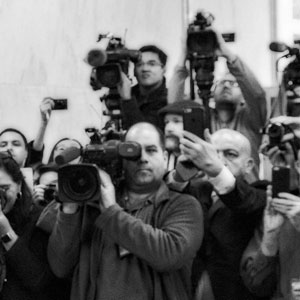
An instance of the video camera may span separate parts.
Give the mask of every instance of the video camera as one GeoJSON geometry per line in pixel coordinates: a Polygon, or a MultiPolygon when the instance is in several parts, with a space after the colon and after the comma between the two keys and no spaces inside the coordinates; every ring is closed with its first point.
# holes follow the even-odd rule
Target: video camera
{"type": "Polygon", "coordinates": [[[300,51],[299,47],[300,41],[296,41],[294,47],[290,47],[283,43],[276,42],[272,42],[269,47],[271,51],[278,52],[285,52],[285,54],[277,59],[276,64],[276,71],[278,71],[278,65],[280,60],[284,58],[293,58],[291,62],[284,68],[283,72],[282,83],[284,87],[286,93],[287,101],[287,110],[285,113],[290,116],[300,116],[300,51]]]}
{"type": "MultiPolygon", "coordinates": [[[[137,50],[130,50],[126,48],[121,38],[108,34],[104,35],[100,34],[97,42],[100,42],[104,38],[108,38],[109,42],[106,49],[98,49],[100,48],[90,50],[86,59],[87,63],[93,67],[92,73],[90,81],[91,85],[94,90],[101,89],[102,87],[106,87],[110,89],[109,94],[100,99],[105,102],[106,106],[109,111],[120,110],[120,96],[117,90],[117,86],[121,81],[121,71],[128,75],[129,65],[130,61],[135,63],[141,58],[141,53],[137,50]]],[[[107,115],[111,115],[108,112],[107,115]]]]}
{"type": "MultiPolygon", "coordinates": [[[[97,130],[93,128],[86,129],[91,135],[91,142],[82,150],[75,148],[68,149],[62,152],[55,160],[58,165],[62,165],[58,171],[59,200],[63,202],[82,202],[99,200],[100,196],[100,187],[101,183],[98,168],[99,168],[107,172],[111,177],[114,184],[118,185],[123,178],[122,159],[133,160],[137,160],[141,155],[141,148],[139,144],[134,142],[122,142],[121,140],[113,139],[103,141],[108,138],[102,134],[97,130]],[[68,163],[79,156],[82,156],[82,163],[74,165],[65,164],[68,163]]],[[[114,133],[115,138],[119,133],[114,133]]]]}
{"type": "Polygon", "coordinates": [[[214,20],[214,18],[212,14],[202,11],[201,11],[196,14],[195,20],[189,25],[187,32],[187,57],[190,62],[191,93],[192,93],[191,98],[195,99],[194,90],[193,70],[195,70],[196,75],[195,78],[200,93],[209,94],[211,88],[213,84],[214,76],[214,64],[217,58],[215,52],[217,45],[217,40],[216,33],[212,30],[208,28],[214,20]]]}
{"type": "Polygon", "coordinates": [[[211,90],[214,80],[214,71],[215,67],[214,65],[217,58],[215,51],[218,45],[216,33],[209,28],[214,20],[213,15],[205,11],[201,11],[196,14],[195,20],[188,26],[187,33],[187,59],[189,60],[190,84],[191,99],[195,99],[195,86],[194,81],[197,84],[199,97],[202,99],[205,110],[205,120],[206,128],[210,128],[210,124],[209,101],[211,97],[211,90]]]}

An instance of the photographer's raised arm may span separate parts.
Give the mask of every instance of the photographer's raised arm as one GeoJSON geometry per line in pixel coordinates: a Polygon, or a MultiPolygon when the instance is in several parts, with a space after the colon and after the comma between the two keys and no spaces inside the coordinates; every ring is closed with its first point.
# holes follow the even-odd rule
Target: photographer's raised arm
{"type": "Polygon", "coordinates": [[[29,143],[30,154],[28,163],[30,165],[42,161],[43,156],[44,144],[44,139],[47,128],[50,118],[52,110],[53,106],[54,108],[54,103],[52,99],[48,97],[47,97],[42,100],[42,102],[40,106],[40,114],[41,118],[40,123],[37,134],[34,140],[29,143]]]}
{"type": "Polygon", "coordinates": [[[78,261],[80,242],[80,237],[82,218],[82,211],[76,203],[63,203],[58,213],[56,223],[53,230],[49,240],[48,247],[48,257],[49,263],[53,272],[56,276],[60,278],[64,278],[71,277],[74,268],[78,261]]]}
{"type": "Polygon", "coordinates": [[[251,119],[250,125],[255,127],[259,132],[259,129],[263,127],[265,123],[267,114],[266,101],[266,95],[264,90],[254,74],[244,62],[236,55],[232,53],[226,45],[224,40],[221,34],[216,31],[217,36],[219,45],[217,51],[218,55],[226,58],[227,62],[227,66],[230,72],[236,79],[241,90],[244,99],[248,108],[249,113],[247,114],[247,118],[251,119]]]}
{"type": "Polygon", "coordinates": [[[187,51],[187,40],[186,42],[187,36],[186,31],[184,31],[184,33],[181,39],[181,45],[179,59],[176,66],[175,67],[174,72],[169,82],[168,87],[168,103],[172,103],[180,101],[184,100],[185,81],[189,75],[189,73],[186,67],[187,51]]]}
{"type": "Polygon", "coordinates": [[[131,90],[131,82],[130,80],[124,72],[121,72],[121,77],[122,79],[118,86],[118,91],[120,95],[121,99],[121,103],[120,104],[122,113],[123,125],[125,128],[129,128],[132,125],[139,122],[144,121],[144,117],[138,106],[138,104],[136,100],[132,95],[131,90]]]}
{"type": "Polygon", "coordinates": [[[43,150],[44,144],[44,138],[46,131],[50,118],[52,110],[53,106],[54,108],[54,103],[52,99],[48,97],[47,97],[43,99],[41,104],[40,107],[41,120],[38,132],[35,139],[33,143],[33,149],[37,151],[39,151],[43,150]]]}

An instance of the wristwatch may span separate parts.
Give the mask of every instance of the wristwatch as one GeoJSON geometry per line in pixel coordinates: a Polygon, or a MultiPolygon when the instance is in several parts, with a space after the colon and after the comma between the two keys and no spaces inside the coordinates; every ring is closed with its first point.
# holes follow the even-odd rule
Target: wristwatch
{"type": "Polygon", "coordinates": [[[10,242],[13,238],[12,234],[9,232],[1,236],[1,241],[2,243],[6,243],[10,242]]]}

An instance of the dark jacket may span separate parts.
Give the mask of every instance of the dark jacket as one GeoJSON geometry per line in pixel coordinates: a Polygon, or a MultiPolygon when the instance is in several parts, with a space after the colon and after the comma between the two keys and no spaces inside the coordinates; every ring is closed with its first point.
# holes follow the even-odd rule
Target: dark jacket
{"type": "Polygon", "coordinates": [[[190,284],[191,264],[197,250],[201,244],[203,232],[202,213],[200,206],[192,196],[169,191],[163,183],[153,200],[147,199],[131,207],[126,207],[126,198],[117,200],[125,209],[116,204],[106,209],[99,215],[99,209],[86,205],[83,212],[71,215],[59,213],[58,220],[50,238],[49,247],[49,261],[56,274],[61,277],[71,275],[74,269],[71,300],[84,300],[92,299],[135,300],[143,299],[160,300],[164,299],[181,300],[191,299],[190,284]],[[79,233],[81,229],[81,239],[79,233]]]}
{"type": "Polygon", "coordinates": [[[124,129],[128,129],[132,125],[136,123],[145,121],[153,124],[157,126],[162,130],[164,129],[164,125],[162,119],[158,115],[158,111],[162,108],[167,105],[167,91],[165,78],[160,87],[153,91],[147,95],[142,95],[140,92],[139,85],[135,85],[132,89],[132,98],[129,100],[121,100],[121,106],[123,125],[124,129]]]}
{"type": "Polygon", "coordinates": [[[33,146],[34,141],[32,141],[27,144],[28,154],[28,156],[26,161],[25,163],[25,167],[30,167],[34,165],[42,162],[43,157],[44,147],[43,148],[43,149],[39,151],[34,149],[33,146]]]}
{"type": "Polygon", "coordinates": [[[19,237],[17,241],[9,251],[5,253],[6,269],[6,278],[0,296],[0,300],[65,300],[69,299],[68,293],[69,293],[68,283],[57,279],[51,271],[47,261],[47,254],[48,234],[39,229],[35,226],[37,219],[40,214],[39,208],[34,208],[28,218],[14,227],[13,211],[7,216],[19,237]]]}
{"type": "Polygon", "coordinates": [[[264,191],[251,186],[242,179],[237,178],[235,189],[226,195],[214,196],[219,198],[213,203],[208,201],[206,196],[198,198],[202,203],[204,199],[206,200],[202,204],[203,209],[206,213],[205,219],[207,224],[202,249],[198,253],[198,257],[194,262],[193,275],[192,280],[194,287],[201,276],[203,269],[207,270],[210,278],[213,291],[216,300],[242,299],[244,300],[257,299],[247,290],[242,281],[240,275],[240,261],[244,250],[253,234],[256,225],[260,222],[266,199],[264,191]]]}

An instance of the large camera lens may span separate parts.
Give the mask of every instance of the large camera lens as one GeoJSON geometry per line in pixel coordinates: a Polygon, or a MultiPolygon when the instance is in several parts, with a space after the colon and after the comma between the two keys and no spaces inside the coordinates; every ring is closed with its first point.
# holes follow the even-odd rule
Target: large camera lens
{"type": "Polygon", "coordinates": [[[102,86],[110,88],[117,87],[121,80],[121,68],[120,64],[116,63],[108,63],[104,65],[96,68],[96,75],[98,80],[101,84],[102,86]]]}
{"type": "Polygon", "coordinates": [[[285,128],[279,123],[272,123],[274,124],[270,124],[267,128],[267,133],[269,137],[269,141],[270,145],[275,146],[279,146],[281,142],[281,140],[285,132],[285,128]]]}
{"type": "Polygon", "coordinates": [[[59,185],[59,199],[64,202],[81,202],[99,200],[100,194],[100,180],[97,167],[91,164],[79,164],[77,165],[68,165],[64,166],[59,169],[59,177],[58,181],[59,185]]]}

